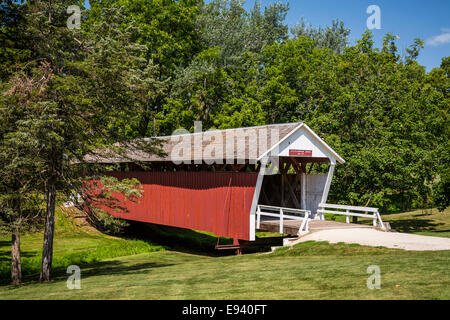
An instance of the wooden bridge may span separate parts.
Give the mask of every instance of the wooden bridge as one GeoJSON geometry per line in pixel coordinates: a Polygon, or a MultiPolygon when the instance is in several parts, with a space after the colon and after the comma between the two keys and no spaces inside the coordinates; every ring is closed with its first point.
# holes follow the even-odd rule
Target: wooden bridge
{"type": "Polygon", "coordinates": [[[301,236],[306,233],[320,230],[331,229],[356,228],[376,228],[385,229],[377,208],[362,207],[328,204],[321,203],[317,212],[317,219],[313,219],[310,211],[306,210],[287,208],[259,205],[257,209],[257,220],[256,224],[257,230],[262,231],[276,232],[284,234],[301,236]],[[363,217],[373,219],[373,225],[365,225],[350,223],[350,216],[359,217],[363,217]],[[336,215],[346,215],[346,223],[327,220],[324,217],[324,213],[336,215]]]}
{"type": "MultiPolygon", "coordinates": [[[[309,220],[309,232],[312,232],[327,229],[357,228],[374,228],[369,225],[354,224],[354,223],[349,224],[341,222],[321,220],[309,220]]],[[[260,224],[258,231],[280,232],[280,221],[275,219],[263,219],[260,224]]],[[[293,235],[297,235],[301,225],[301,222],[297,220],[289,220],[284,222],[283,227],[283,234],[293,235]]]]}

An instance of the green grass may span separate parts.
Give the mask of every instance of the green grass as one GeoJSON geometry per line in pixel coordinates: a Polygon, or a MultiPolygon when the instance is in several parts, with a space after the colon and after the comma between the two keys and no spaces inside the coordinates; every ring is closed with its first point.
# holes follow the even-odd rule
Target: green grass
{"type": "MultiPolygon", "coordinates": [[[[80,265],[97,262],[105,259],[134,254],[165,250],[162,246],[153,244],[146,241],[131,239],[126,239],[105,235],[74,219],[70,216],[77,214],[68,209],[62,210],[59,208],[56,213],[55,231],[54,240],[54,253],[52,266],[55,274],[65,273],[67,266],[74,264],[80,265]]],[[[21,241],[22,272],[25,281],[38,279],[41,265],[42,257],[43,231],[22,235],[21,241]]],[[[9,237],[2,237],[0,240],[0,284],[8,283],[10,278],[10,248],[11,241],[9,237]]]]}
{"type": "Polygon", "coordinates": [[[306,242],[289,249],[276,250],[273,254],[254,254],[239,256],[213,257],[173,252],[156,252],[116,258],[89,265],[83,267],[81,273],[81,290],[67,290],[66,285],[66,276],[61,276],[47,284],[27,284],[20,287],[5,286],[0,288],[0,299],[450,299],[449,251],[435,252],[410,252],[391,249],[374,248],[353,245],[306,242]],[[365,286],[368,276],[366,272],[369,265],[378,265],[381,270],[381,290],[370,290],[365,286]]]}
{"type": "Polygon", "coordinates": [[[444,211],[440,212],[436,209],[421,210],[421,209],[403,213],[398,213],[382,216],[383,221],[389,222],[392,228],[399,232],[404,232],[424,235],[444,237],[450,237],[450,208],[448,208],[444,211]]]}
{"type": "MultiPolygon", "coordinates": [[[[149,224],[136,224],[126,233],[125,238],[109,236],[99,232],[80,220],[73,217],[81,214],[75,209],[66,209],[58,208],[56,211],[55,224],[54,253],[52,266],[54,274],[65,274],[67,266],[90,264],[111,258],[149,252],[160,251],[168,248],[185,252],[203,253],[216,256],[220,254],[214,249],[218,238],[211,233],[149,224]]],[[[38,279],[41,267],[43,235],[42,231],[26,234],[21,236],[22,271],[25,282],[38,279]]],[[[0,237],[0,285],[10,283],[10,248],[11,241],[9,237],[0,237]]],[[[269,233],[257,233],[259,237],[280,236],[279,234],[269,233]]],[[[220,244],[231,244],[233,239],[221,238],[220,244]]]]}
{"type": "MultiPolygon", "coordinates": [[[[0,299],[450,299],[450,251],[430,251],[418,252],[341,243],[333,244],[312,241],[278,249],[272,253],[247,254],[240,256],[219,256],[198,250],[194,255],[191,245],[208,247],[218,239],[210,234],[172,228],[150,226],[154,233],[151,237],[172,249],[179,247],[185,252],[166,250],[145,240],[129,240],[107,236],[80,224],[60,212],[57,216],[55,242],[55,259],[57,267],[52,282],[43,284],[37,283],[38,268],[32,267],[25,284],[20,286],[0,285],[0,299]],[[78,264],[81,268],[81,290],[69,290],[66,286],[67,276],[64,269],[71,264],[78,264]],[[367,290],[367,267],[377,265],[381,270],[381,290],[367,290]]],[[[27,259],[40,260],[42,241],[42,234],[29,234],[22,237],[22,249],[25,256],[24,263],[33,266],[27,259]]],[[[407,229],[411,232],[427,232],[431,234],[441,234],[446,228],[446,217],[433,213],[428,223],[435,228],[426,230],[407,229]]],[[[9,266],[9,239],[2,240],[0,247],[0,267],[9,266]]],[[[414,219],[426,219],[417,211],[392,215],[395,221],[414,219]]]]}
{"type": "MultiPolygon", "coordinates": [[[[163,245],[173,250],[180,251],[187,253],[196,253],[212,255],[223,255],[223,253],[218,252],[215,247],[219,239],[219,244],[232,244],[234,239],[220,237],[220,239],[211,232],[198,231],[167,226],[152,224],[137,222],[130,222],[130,227],[127,233],[138,237],[142,239],[163,245]]],[[[288,235],[271,232],[256,232],[256,237],[261,238],[273,238],[284,237],[288,235]]],[[[270,249],[270,247],[265,249],[270,249]]]]}
{"type": "MultiPolygon", "coordinates": [[[[405,212],[386,214],[381,215],[382,220],[385,222],[389,222],[391,226],[395,231],[409,233],[431,236],[446,237],[450,237],[450,207],[440,213],[437,209],[421,209],[405,212]]],[[[330,215],[326,214],[326,220],[332,219],[341,222],[345,222],[345,216],[341,215],[330,215]]],[[[360,223],[372,225],[372,220],[359,218],[360,223]]]]}

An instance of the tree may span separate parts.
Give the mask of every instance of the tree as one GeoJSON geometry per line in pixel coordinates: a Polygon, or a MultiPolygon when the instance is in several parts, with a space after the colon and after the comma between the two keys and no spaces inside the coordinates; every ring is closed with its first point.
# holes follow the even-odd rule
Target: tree
{"type": "MultiPolygon", "coordinates": [[[[401,60],[395,45],[395,37],[387,33],[382,49],[375,48],[371,33],[367,31],[355,46],[346,48],[342,55],[336,55],[328,48],[318,48],[313,40],[304,37],[267,47],[264,74],[265,79],[260,87],[263,107],[267,113],[269,123],[278,122],[305,121],[324,138],[326,142],[347,160],[345,166],[337,166],[330,195],[331,200],[358,205],[376,205],[388,210],[407,209],[413,205],[417,206],[428,205],[432,183],[435,178],[445,136],[446,112],[449,103],[445,98],[444,82],[441,71],[431,78],[413,58],[401,60]]],[[[416,52],[421,45],[416,40],[416,52]]]]}
{"type": "Polygon", "coordinates": [[[261,74],[262,52],[268,46],[276,42],[282,41],[287,38],[288,29],[284,21],[289,6],[277,3],[264,8],[262,13],[260,2],[256,2],[254,7],[249,13],[244,9],[242,1],[232,0],[216,0],[202,6],[195,25],[199,37],[202,50],[194,56],[187,67],[178,69],[166,112],[167,117],[161,124],[169,134],[178,125],[183,125],[187,128],[192,128],[193,120],[202,120],[204,128],[218,127],[224,128],[264,124],[264,113],[256,95],[261,74]]]}
{"type": "MultiPolygon", "coordinates": [[[[13,74],[27,59],[29,52],[25,45],[26,38],[19,36],[24,28],[24,7],[11,1],[3,1],[0,6],[1,23],[0,28],[0,62],[1,66],[0,85],[0,117],[1,121],[0,126],[0,174],[2,178],[0,182],[0,222],[0,231],[9,233],[11,237],[11,283],[16,286],[22,282],[20,239],[21,232],[32,229],[40,222],[39,207],[43,199],[38,192],[40,186],[42,186],[39,176],[40,162],[35,160],[33,154],[27,152],[32,148],[23,137],[20,131],[21,123],[28,115],[24,102],[31,97],[25,94],[11,99],[3,94],[11,89],[7,84],[13,74]]],[[[30,86],[30,82],[36,82],[27,78],[27,83],[23,83],[24,86],[30,86]]],[[[42,73],[36,72],[42,77],[42,73]]]]}
{"type": "Polygon", "coordinates": [[[23,118],[23,109],[12,107],[7,107],[0,103],[0,118],[4,120],[0,125],[0,175],[2,178],[0,182],[0,220],[4,222],[0,226],[0,231],[11,234],[11,282],[14,286],[20,284],[22,280],[21,263],[20,236],[23,231],[32,230],[40,220],[39,207],[42,202],[42,196],[38,193],[41,182],[39,179],[39,171],[40,163],[34,159],[33,155],[29,154],[30,146],[24,141],[17,127],[21,125],[19,119],[23,118]]]}
{"type": "MultiPolygon", "coordinates": [[[[96,20],[104,9],[116,4],[124,8],[124,19],[122,26],[136,25],[140,31],[134,40],[138,44],[144,45],[149,49],[141,56],[154,66],[155,70],[154,85],[159,90],[153,90],[151,95],[147,95],[142,111],[136,114],[126,126],[129,127],[128,134],[131,138],[140,137],[156,136],[159,132],[158,119],[164,118],[164,112],[167,95],[170,93],[177,68],[184,68],[198,51],[199,47],[198,37],[193,25],[200,6],[203,2],[202,0],[119,0],[115,1],[107,0],[90,1],[92,21],[96,20]]],[[[120,122],[115,126],[119,131],[122,127],[124,122],[120,122]]]]}
{"type": "Polygon", "coordinates": [[[438,157],[436,178],[432,187],[433,192],[432,195],[434,204],[441,212],[450,206],[450,143],[448,139],[450,132],[450,128],[448,118],[448,107],[450,103],[450,57],[444,57],[439,68],[433,69],[428,75],[428,84],[434,89],[432,94],[436,95],[441,107],[441,117],[446,121],[442,131],[442,135],[443,139],[439,143],[437,152],[438,157]]]}
{"type": "Polygon", "coordinates": [[[291,30],[292,34],[294,35],[294,39],[301,37],[306,37],[311,39],[315,41],[317,47],[322,48],[327,48],[331,49],[334,53],[339,54],[343,53],[348,44],[348,37],[350,33],[350,29],[344,27],[344,22],[337,19],[332,21],[332,26],[327,26],[324,28],[321,27],[315,28],[310,24],[306,24],[304,17],[302,17],[300,22],[295,25],[291,30]]]}
{"type": "MultiPolygon", "coordinates": [[[[126,117],[140,111],[142,106],[134,98],[137,87],[133,79],[139,78],[140,74],[136,70],[147,70],[146,77],[151,77],[152,69],[147,60],[141,58],[148,48],[135,43],[139,30],[132,25],[125,28],[120,27],[124,19],[121,9],[114,6],[103,10],[101,19],[93,23],[86,23],[81,30],[67,28],[66,23],[67,18],[66,9],[73,1],[50,2],[46,1],[31,1],[24,4],[26,12],[24,16],[26,27],[23,35],[29,40],[27,44],[31,52],[31,59],[18,71],[14,72],[10,79],[6,93],[10,102],[26,110],[25,116],[17,127],[16,135],[20,135],[24,145],[31,147],[23,152],[29,152],[40,165],[39,172],[46,199],[46,207],[41,281],[50,281],[53,247],[54,215],[58,192],[67,196],[75,190],[81,190],[83,180],[100,169],[92,165],[83,164],[84,156],[99,149],[109,147],[119,153],[121,148],[112,146],[114,142],[127,142],[127,137],[121,132],[116,131],[111,126],[120,115],[122,121],[126,121],[126,117]]],[[[139,141],[139,146],[151,152],[157,149],[151,142],[139,141]]],[[[84,16],[82,22],[88,17],[84,16]]]]}
{"type": "Polygon", "coordinates": [[[20,63],[27,60],[29,56],[29,51],[25,44],[25,40],[22,33],[25,27],[23,19],[23,7],[19,4],[10,0],[3,0],[0,4],[0,79],[2,82],[6,81],[13,71],[16,70],[20,63]]]}

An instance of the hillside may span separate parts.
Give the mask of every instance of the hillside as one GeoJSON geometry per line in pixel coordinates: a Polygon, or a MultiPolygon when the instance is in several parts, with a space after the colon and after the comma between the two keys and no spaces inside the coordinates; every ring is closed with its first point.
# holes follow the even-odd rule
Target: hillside
{"type": "MultiPolygon", "coordinates": [[[[450,273],[448,267],[450,251],[422,252],[409,252],[401,250],[316,242],[305,242],[290,249],[282,248],[268,254],[248,254],[241,256],[218,256],[207,250],[192,253],[188,240],[186,247],[179,243],[177,251],[144,241],[113,237],[99,233],[70,215],[71,211],[59,209],[57,217],[55,240],[55,279],[49,284],[36,283],[39,267],[42,233],[24,235],[22,243],[24,269],[26,283],[18,288],[4,284],[0,288],[0,299],[450,299],[450,273]],[[65,270],[70,263],[81,266],[81,290],[68,290],[66,286],[67,276],[65,270]],[[381,290],[367,290],[366,283],[368,276],[367,269],[370,265],[378,265],[381,270],[381,290]]],[[[9,240],[2,237],[0,255],[3,280],[7,281],[7,270],[9,266],[9,240]]],[[[197,235],[199,243],[213,242],[214,237],[203,233],[189,232],[183,236],[193,240],[197,235]]],[[[176,230],[166,231],[166,243],[174,242],[176,230]]],[[[436,229],[447,225],[436,221],[436,229]]],[[[441,229],[433,231],[438,234],[446,232],[441,229]]],[[[163,241],[161,230],[158,238],[163,241]]],[[[426,219],[433,220],[434,214],[426,219]]],[[[436,219],[444,217],[439,214],[436,219]]]]}

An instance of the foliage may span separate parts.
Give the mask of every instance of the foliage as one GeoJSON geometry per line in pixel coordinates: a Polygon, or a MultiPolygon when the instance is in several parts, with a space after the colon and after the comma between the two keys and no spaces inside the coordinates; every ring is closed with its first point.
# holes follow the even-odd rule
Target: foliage
{"type": "Polygon", "coordinates": [[[123,232],[123,229],[129,225],[125,220],[116,218],[111,215],[113,213],[123,213],[128,211],[125,205],[125,201],[138,202],[139,198],[143,196],[143,192],[140,183],[137,179],[123,179],[119,180],[111,176],[101,176],[96,180],[90,180],[85,182],[83,186],[83,202],[76,204],[80,209],[85,211],[88,215],[89,222],[95,227],[103,232],[110,234],[119,234],[123,232]]]}
{"type": "Polygon", "coordinates": [[[316,42],[316,46],[320,48],[327,48],[332,49],[334,53],[343,53],[348,43],[348,37],[350,33],[350,29],[344,27],[344,22],[337,19],[332,21],[332,26],[314,28],[311,24],[307,25],[303,16],[300,22],[293,27],[291,31],[295,38],[302,37],[306,37],[312,39],[316,42]]]}
{"type": "MultiPolygon", "coordinates": [[[[0,103],[8,121],[3,133],[2,145],[20,154],[17,158],[6,159],[6,165],[10,166],[24,163],[29,166],[17,177],[10,171],[11,179],[34,178],[25,183],[21,181],[17,184],[46,195],[47,206],[46,215],[46,228],[43,255],[43,275],[48,281],[52,255],[53,222],[57,191],[68,196],[74,192],[80,193],[83,180],[90,178],[89,174],[99,175],[100,167],[83,163],[84,156],[107,146],[119,153],[121,148],[111,144],[123,141],[127,144],[126,130],[114,130],[111,124],[125,122],[141,110],[140,96],[147,97],[155,89],[151,77],[155,74],[151,62],[140,57],[148,48],[135,42],[139,31],[133,24],[122,29],[121,25],[125,20],[122,9],[116,6],[102,10],[99,21],[94,21],[84,24],[82,29],[69,29],[66,24],[66,8],[74,3],[70,1],[51,2],[43,1],[33,1],[22,4],[23,38],[30,51],[30,58],[12,73],[5,85],[0,103]]],[[[148,151],[155,151],[151,140],[141,140],[136,144],[148,151]]]]}
{"type": "MultiPolygon", "coordinates": [[[[417,37],[402,57],[396,45],[397,36],[387,32],[380,48],[375,48],[372,34],[368,30],[353,46],[348,44],[349,31],[340,20],[333,20],[331,26],[314,28],[302,19],[289,35],[285,19],[290,6],[278,2],[263,8],[258,0],[249,12],[239,0],[216,0],[205,3],[201,0],[91,0],[89,9],[83,7],[83,1],[19,1],[3,0],[0,6],[0,172],[0,212],[3,227],[11,232],[41,224],[40,215],[44,198],[47,203],[45,248],[50,249],[52,222],[57,195],[64,198],[81,192],[86,180],[98,180],[109,186],[97,201],[110,200],[116,190],[132,198],[140,193],[136,181],[121,181],[103,174],[115,169],[84,162],[86,154],[112,152],[120,154],[130,145],[155,153],[161,153],[153,139],[140,139],[153,135],[169,134],[180,126],[192,131],[194,120],[203,120],[203,129],[241,127],[285,122],[304,121],[347,161],[345,165],[337,166],[329,201],[382,207],[384,212],[434,206],[443,211],[449,204],[449,75],[450,57],[444,57],[440,67],[428,72],[416,60],[425,43],[417,37]],[[76,4],[82,8],[81,29],[67,29],[67,6],[76,4]]],[[[92,216],[93,223],[105,230],[118,232],[123,224],[99,209],[92,216]]]]}
{"type": "MultiPolygon", "coordinates": [[[[91,0],[90,23],[106,21],[101,13],[107,8],[118,6],[124,9],[124,19],[121,24],[121,29],[125,29],[131,26],[136,26],[139,30],[132,42],[144,46],[148,49],[140,55],[148,64],[152,64],[154,73],[151,77],[147,77],[145,64],[135,70],[136,83],[141,86],[141,94],[135,95],[138,100],[141,110],[130,115],[130,119],[119,117],[112,126],[115,130],[122,131],[125,126],[127,130],[126,135],[130,137],[140,137],[155,136],[161,132],[157,118],[163,116],[165,102],[168,94],[171,90],[176,69],[185,67],[198,51],[199,45],[198,35],[195,31],[194,23],[200,6],[203,2],[202,0],[122,0],[116,1],[106,0],[91,0]]],[[[128,116],[124,111],[122,116],[128,116]]]]}
{"type": "Polygon", "coordinates": [[[414,204],[418,206],[431,206],[430,191],[441,160],[445,153],[443,149],[448,138],[446,134],[448,102],[445,89],[448,80],[442,76],[443,69],[437,69],[426,75],[424,68],[409,57],[406,62],[401,60],[396,50],[395,37],[387,33],[382,50],[374,48],[371,32],[366,32],[356,45],[346,49],[342,55],[333,54],[331,50],[317,47],[313,41],[303,37],[280,44],[276,44],[266,50],[266,80],[261,88],[263,104],[271,122],[306,121],[333,148],[347,161],[345,165],[337,167],[336,174],[330,195],[333,201],[363,205],[371,204],[382,207],[386,210],[406,209],[414,204]]]}
{"type": "Polygon", "coordinates": [[[179,68],[174,83],[172,97],[167,103],[166,118],[161,120],[161,126],[168,128],[164,131],[169,134],[177,127],[182,126],[188,130],[192,129],[194,120],[202,120],[204,128],[225,128],[258,125],[264,124],[265,115],[258,101],[258,80],[261,74],[261,61],[262,51],[269,45],[286,39],[288,28],[283,22],[289,6],[277,3],[269,6],[261,13],[261,4],[257,1],[251,12],[247,12],[243,7],[242,1],[232,0],[217,0],[202,6],[195,25],[198,33],[202,50],[196,54],[185,68],[179,68]]]}

